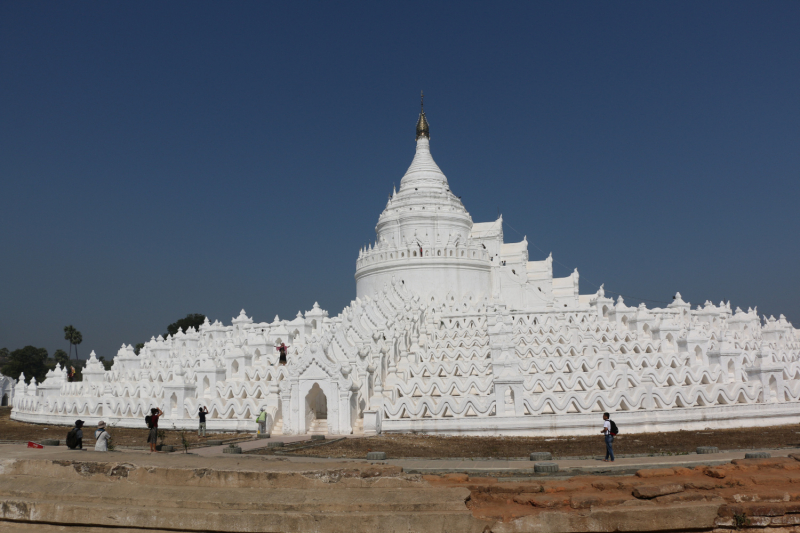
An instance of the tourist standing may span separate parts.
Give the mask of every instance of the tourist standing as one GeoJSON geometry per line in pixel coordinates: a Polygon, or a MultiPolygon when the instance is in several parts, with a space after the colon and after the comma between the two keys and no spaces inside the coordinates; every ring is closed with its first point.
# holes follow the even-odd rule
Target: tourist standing
{"type": "Polygon", "coordinates": [[[106,430],[106,425],[104,421],[99,421],[97,425],[97,429],[95,433],[96,444],[95,445],[95,451],[108,451],[108,444],[111,438],[110,434],[106,430]]]}
{"type": "Polygon", "coordinates": [[[158,435],[158,423],[159,417],[163,415],[163,412],[158,408],[152,408],[151,413],[148,424],[149,432],[147,441],[150,445],[150,449],[151,453],[156,452],[156,446],[158,435]]]}
{"type": "Polygon", "coordinates": [[[279,364],[284,365],[288,364],[287,363],[287,352],[288,346],[287,346],[282,342],[279,347],[277,347],[278,350],[280,355],[279,358],[279,364]]]}
{"type": "Polygon", "coordinates": [[[256,421],[257,421],[258,425],[258,434],[262,435],[266,435],[266,426],[267,414],[264,407],[261,407],[261,409],[256,421]]]}
{"type": "Polygon", "coordinates": [[[85,422],[79,419],[75,421],[75,426],[71,429],[66,438],[66,443],[69,449],[82,449],[82,436],[83,438],[82,428],[85,422]]]}
{"type": "Polygon", "coordinates": [[[75,370],[74,366],[70,366],[68,373],[68,382],[74,382],[75,370]]]}
{"type": "Polygon", "coordinates": [[[614,433],[612,433],[612,424],[609,413],[605,412],[603,415],[604,424],[603,422],[603,428],[601,432],[604,436],[606,447],[606,455],[604,461],[607,462],[613,462],[614,458],[613,445],[614,433]]]}
{"type": "Polygon", "coordinates": [[[206,415],[209,411],[208,412],[206,405],[199,408],[198,416],[199,414],[199,423],[198,436],[206,437],[206,415]]]}

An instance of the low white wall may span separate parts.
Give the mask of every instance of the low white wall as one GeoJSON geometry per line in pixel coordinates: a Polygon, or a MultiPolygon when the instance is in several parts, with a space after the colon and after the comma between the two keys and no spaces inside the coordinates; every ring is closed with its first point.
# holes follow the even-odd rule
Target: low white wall
{"type": "MultiPolygon", "coordinates": [[[[694,431],[708,429],[746,428],[753,427],[753,443],[758,443],[758,427],[797,423],[797,415],[800,405],[796,402],[739,405],[699,407],[645,411],[619,411],[609,413],[619,428],[621,434],[678,431],[694,431]]],[[[450,419],[382,420],[382,433],[418,433],[452,435],[498,435],[509,436],[554,437],[589,435],[600,435],[602,424],[602,413],[546,415],[517,417],[483,417],[450,419]]]]}

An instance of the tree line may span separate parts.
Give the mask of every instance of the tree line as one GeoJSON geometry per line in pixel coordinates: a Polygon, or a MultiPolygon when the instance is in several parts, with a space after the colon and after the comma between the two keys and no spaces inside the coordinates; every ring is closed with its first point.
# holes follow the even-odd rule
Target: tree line
{"type": "MultiPolygon", "coordinates": [[[[45,378],[47,372],[54,369],[59,364],[66,369],[75,368],[74,381],[80,381],[82,377],[82,371],[85,366],[85,360],[80,359],[78,352],[78,346],[82,343],[83,339],[81,332],[72,325],[64,326],[64,338],[68,343],[68,352],[58,348],[50,358],[47,350],[30,345],[11,351],[6,348],[0,348],[0,373],[16,380],[24,373],[26,383],[30,383],[31,379],[35,378],[37,383],[41,383],[45,378]],[[71,358],[74,347],[75,359],[71,358]]],[[[204,323],[206,317],[202,314],[188,314],[187,316],[167,326],[167,333],[163,336],[174,335],[180,330],[185,333],[188,328],[197,328],[204,323]]],[[[104,356],[99,356],[99,360],[108,371],[111,367],[114,359],[106,360],[104,356]]],[[[145,343],[138,343],[135,351],[138,355],[145,343]]]]}

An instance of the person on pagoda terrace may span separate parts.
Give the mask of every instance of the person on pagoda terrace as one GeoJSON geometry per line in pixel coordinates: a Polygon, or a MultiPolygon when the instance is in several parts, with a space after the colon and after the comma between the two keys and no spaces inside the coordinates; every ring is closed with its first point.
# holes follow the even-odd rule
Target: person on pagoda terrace
{"type": "Polygon", "coordinates": [[[281,343],[277,348],[280,354],[279,360],[279,364],[284,365],[287,363],[287,352],[288,346],[284,345],[286,344],[282,342],[281,343]]]}

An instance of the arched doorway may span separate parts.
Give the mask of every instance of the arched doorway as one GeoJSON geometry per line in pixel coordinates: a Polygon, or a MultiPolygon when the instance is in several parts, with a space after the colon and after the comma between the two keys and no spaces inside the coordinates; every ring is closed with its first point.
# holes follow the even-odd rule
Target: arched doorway
{"type": "Polygon", "coordinates": [[[505,416],[515,416],[515,396],[513,390],[509,386],[504,393],[504,412],[505,416]]]}
{"type": "Polygon", "coordinates": [[[327,433],[327,417],[328,407],[327,403],[328,399],[318,383],[314,383],[305,398],[305,403],[306,415],[305,417],[306,431],[317,433],[320,432],[327,433]]]}
{"type": "Polygon", "coordinates": [[[8,395],[3,393],[2,400],[0,403],[0,405],[4,406],[8,406],[8,395]]]}
{"type": "Polygon", "coordinates": [[[775,376],[771,376],[768,383],[769,387],[770,398],[766,401],[773,402],[779,402],[778,391],[778,384],[775,376]]]}

